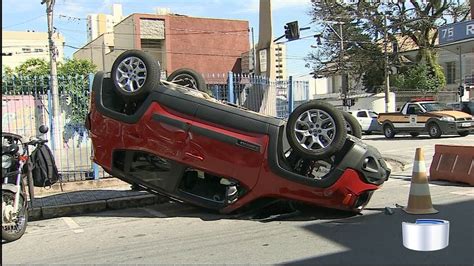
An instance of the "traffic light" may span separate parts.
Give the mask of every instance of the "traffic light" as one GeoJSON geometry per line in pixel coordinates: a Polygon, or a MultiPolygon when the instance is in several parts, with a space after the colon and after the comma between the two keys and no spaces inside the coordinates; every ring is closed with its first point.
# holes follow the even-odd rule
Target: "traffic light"
{"type": "Polygon", "coordinates": [[[463,86],[459,86],[458,89],[458,95],[461,97],[465,96],[464,95],[464,87],[463,86]]]}
{"type": "Polygon", "coordinates": [[[285,29],[285,35],[286,39],[290,41],[294,40],[299,39],[300,35],[300,30],[298,25],[298,21],[288,22],[284,27],[285,29]]]}

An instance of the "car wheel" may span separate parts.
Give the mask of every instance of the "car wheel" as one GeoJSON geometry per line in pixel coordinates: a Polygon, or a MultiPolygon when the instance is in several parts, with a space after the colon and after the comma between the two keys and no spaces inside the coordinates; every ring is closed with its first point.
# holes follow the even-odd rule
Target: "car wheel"
{"type": "Polygon", "coordinates": [[[441,137],[442,133],[440,128],[437,124],[433,122],[428,125],[428,131],[431,138],[437,138],[441,137]]]}
{"type": "Polygon", "coordinates": [[[167,81],[172,82],[176,84],[194,89],[204,92],[208,93],[207,87],[204,78],[200,74],[193,70],[191,69],[183,68],[175,71],[170,75],[167,77],[167,81]]]}
{"type": "Polygon", "coordinates": [[[341,149],[346,139],[347,135],[344,119],[342,112],[338,110],[330,104],[314,100],[305,103],[299,106],[290,114],[286,129],[287,138],[290,145],[294,151],[298,153],[301,157],[309,159],[320,159],[329,157],[341,149]]]}
{"type": "Polygon", "coordinates": [[[459,131],[458,134],[463,137],[464,137],[470,134],[470,131],[468,130],[466,131],[459,131]]]}
{"type": "Polygon", "coordinates": [[[410,132],[410,135],[413,137],[417,137],[421,134],[418,132],[410,132]]]}
{"type": "Polygon", "coordinates": [[[150,55],[140,50],[128,50],[117,57],[112,67],[111,75],[117,92],[123,97],[125,101],[139,100],[144,98],[151,90],[159,84],[160,80],[160,67],[159,62],[150,55]]]}
{"type": "Polygon", "coordinates": [[[343,112],[344,120],[345,118],[346,128],[347,134],[349,134],[355,137],[360,138],[362,137],[362,130],[360,124],[355,117],[354,117],[350,114],[346,112],[343,112]]]}
{"type": "Polygon", "coordinates": [[[395,132],[393,126],[390,124],[388,123],[383,126],[383,130],[385,137],[390,139],[394,137],[395,136],[395,132]]]}

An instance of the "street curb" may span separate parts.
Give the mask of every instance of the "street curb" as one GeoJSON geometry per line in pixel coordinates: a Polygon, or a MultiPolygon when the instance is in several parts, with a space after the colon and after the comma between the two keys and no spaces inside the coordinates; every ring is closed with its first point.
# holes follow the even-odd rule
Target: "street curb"
{"type": "Polygon", "coordinates": [[[34,187],[34,196],[41,196],[54,194],[61,193],[70,192],[82,190],[88,190],[102,188],[114,187],[121,186],[125,186],[129,185],[129,184],[117,178],[109,177],[110,178],[105,178],[94,180],[88,180],[65,182],[62,183],[63,190],[61,190],[61,186],[59,182],[56,183],[50,187],[46,188],[40,187],[34,187]]]}
{"type": "Polygon", "coordinates": [[[102,200],[61,205],[57,206],[53,206],[37,207],[29,210],[29,220],[34,221],[54,218],[89,213],[99,212],[107,210],[114,210],[144,206],[163,203],[168,201],[168,199],[162,196],[151,194],[142,195],[127,197],[115,198],[106,200],[102,200]]]}

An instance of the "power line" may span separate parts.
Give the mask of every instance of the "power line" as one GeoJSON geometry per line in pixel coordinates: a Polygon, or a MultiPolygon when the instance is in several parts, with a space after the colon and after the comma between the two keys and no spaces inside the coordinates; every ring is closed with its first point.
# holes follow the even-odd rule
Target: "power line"
{"type": "Polygon", "coordinates": [[[37,16],[39,17],[32,18],[22,22],[15,24],[3,27],[2,28],[2,29],[6,29],[14,27],[25,24],[46,16],[44,13],[43,15],[37,16]]]}

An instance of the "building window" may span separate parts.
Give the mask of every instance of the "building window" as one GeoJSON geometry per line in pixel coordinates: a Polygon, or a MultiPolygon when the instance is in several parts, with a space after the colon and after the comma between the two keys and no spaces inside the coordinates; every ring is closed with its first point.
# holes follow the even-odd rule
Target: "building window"
{"type": "Polygon", "coordinates": [[[22,52],[25,53],[31,53],[31,48],[22,48],[22,52]]]}
{"type": "Polygon", "coordinates": [[[447,84],[455,84],[456,68],[456,62],[447,62],[446,65],[446,78],[447,84]]]}
{"type": "Polygon", "coordinates": [[[45,51],[41,48],[36,48],[35,47],[34,52],[39,53],[45,51]]]}

